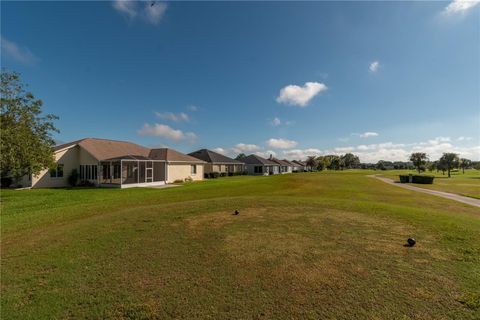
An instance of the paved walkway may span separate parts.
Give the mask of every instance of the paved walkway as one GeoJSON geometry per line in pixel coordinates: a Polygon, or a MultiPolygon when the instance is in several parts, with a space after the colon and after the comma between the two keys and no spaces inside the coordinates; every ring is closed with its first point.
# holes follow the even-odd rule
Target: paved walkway
{"type": "Polygon", "coordinates": [[[399,183],[387,178],[381,177],[374,175],[369,175],[369,176],[377,179],[389,184],[406,189],[412,190],[429,194],[449,199],[453,200],[474,206],[480,207],[480,199],[477,199],[459,195],[440,191],[422,188],[413,186],[409,184],[399,183]]]}

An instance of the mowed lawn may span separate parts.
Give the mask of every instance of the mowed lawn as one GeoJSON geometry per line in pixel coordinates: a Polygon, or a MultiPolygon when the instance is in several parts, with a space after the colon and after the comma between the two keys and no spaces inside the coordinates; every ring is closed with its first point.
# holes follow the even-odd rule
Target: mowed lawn
{"type": "MultiPolygon", "coordinates": [[[[434,183],[430,185],[424,184],[415,184],[415,186],[424,188],[453,193],[474,198],[480,199],[480,170],[470,169],[471,170],[465,170],[465,174],[461,170],[451,173],[451,178],[448,178],[448,175],[441,172],[430,172],[428,171],[422,174],[435,176],[434,183]]],[[[387,171],[376,171],[381,175],[399,182],[399,174],[418,174],[418,172],[410,170],[389,170],[387,171]]]]}
{"type": "Polygon", "coordinates": [[[296,174],[265,177],[233,177],[188,184],[171,189],[101,189],[2,191],[1,319],[59,319],[70,318],[167,319],[171,318],[254,319],[480,319],[480,210],[468,205],[396,187],[366,176],[372,172],[346,171],[296,174]],[[414,248],[404,247],[405,240],[412,235],[419,241],[414,248]],[[236,208],[241,215],[231,215],[236,208]]]}

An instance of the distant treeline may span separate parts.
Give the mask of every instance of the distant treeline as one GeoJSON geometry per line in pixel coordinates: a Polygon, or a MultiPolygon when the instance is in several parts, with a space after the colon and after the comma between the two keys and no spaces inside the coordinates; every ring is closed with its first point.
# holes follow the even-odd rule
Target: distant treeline
{"type": "Polygon", "coordinates": [[[480,161],[473,161],[463,158],[459,158],[457,154],[451,153],[444,153],[442,157],[435,161],[429,161],[428,156],[424,153],[413,153],[410,158],[411,161],[389,161],[381,160],[376,163],[361,163],[359,157],[351,153],[347,153],[343,155],[339,155],[311,156],[307,158],[306,165],[315,170],[321,171],[325,169],[332,170],[355,169],[391,170],[407,169],[411,170],[415,169],[419,171],[438,171],[446,172],[453,169],[475,169],[480,170],[480,161]]]}

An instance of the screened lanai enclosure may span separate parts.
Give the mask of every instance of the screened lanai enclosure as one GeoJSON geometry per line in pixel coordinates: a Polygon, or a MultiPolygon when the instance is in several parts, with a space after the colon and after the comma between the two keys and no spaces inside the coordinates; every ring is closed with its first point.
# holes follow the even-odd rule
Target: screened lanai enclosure
{"type": "Polygon", "coordinates": [[[99,181],[101,186],[107,186],[125,188],[139,186],[152,186],[165,184],[166,178],[166,162],[163,160],[153,160],[143,156],[134,156],[130,155],[128,156],[119,157],[101,161],[99,167],[99,181]]]}

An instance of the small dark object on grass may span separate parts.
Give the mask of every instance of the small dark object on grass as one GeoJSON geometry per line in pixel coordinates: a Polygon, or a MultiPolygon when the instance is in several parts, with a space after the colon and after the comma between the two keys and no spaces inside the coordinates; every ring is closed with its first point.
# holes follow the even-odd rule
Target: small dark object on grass
{"type": "Polygon", "coordinates": [[[237,210],[235,210],[234,215],[238,215],[240,212],[237,210]]]}
{"type": "Polygon", "coordinates": [[[416,242],[415,238],[409,238],[407,241],[409,246],[412,247],[416,244],[416,242]]]}

